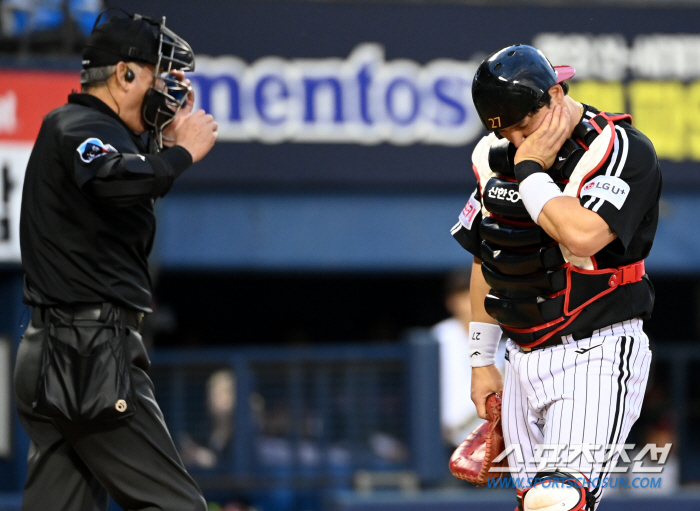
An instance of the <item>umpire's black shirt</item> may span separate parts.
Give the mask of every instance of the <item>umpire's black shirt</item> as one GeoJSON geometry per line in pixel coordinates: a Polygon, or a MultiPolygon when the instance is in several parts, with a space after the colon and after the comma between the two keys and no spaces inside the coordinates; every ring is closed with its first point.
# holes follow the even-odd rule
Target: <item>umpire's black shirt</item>
{"type": "Polygon", "coordinates": [[[20,235],[22,262],[25,273],[24,302],[31,305],[97,304],[105,301],[150,313],[152,299],[147,260],[152,247],[155,231],[153,200],[167,193],[175,179],[192,164],[191,155],[179,145],[160,153],[153,147],[149,149],[139,135],[131,130],[106,104],[92,95],[74,93],[69,96],[67,104],[49,113],[44,120],[26,170],[21,210],[20,235]]]}

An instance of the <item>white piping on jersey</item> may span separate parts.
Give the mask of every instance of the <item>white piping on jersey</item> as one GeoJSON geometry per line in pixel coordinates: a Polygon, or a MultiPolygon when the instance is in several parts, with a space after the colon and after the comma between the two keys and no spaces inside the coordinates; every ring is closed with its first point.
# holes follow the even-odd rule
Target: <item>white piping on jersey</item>
{"type": "Polygon", "coordinates": [[[600,198],[599,197],[598,202],[590,209],[594,212],[597,212],[602,205],[605,201],[604,199],[600,198]]]}
{"type": "Polygon", "coordinates": [[[610,176],[616,164],[619,151],[619,138],[615,135],[615,139],[614,141],[612,154],[610,158],[610,162],[607,167],[605,175],[610,176]]]}
{"type": "Polygon", "coordinates": [[[629,143],[627,135],[625,129],[619,126],[615,126],[616,130],[619,134],[622,139],[622,146],[623,152],[615,174],[616,177],[619,177],[626,163],[628,152],[629,147],[629,143]]]}
{"type": "MultiPolygon", "coordinates": [[[[611,157],[611,161],[606,170],[606,175],[613,175],[613,169],[614,171],[614,176],[619,177],[626,163],[628,154],[629,144],[627,135],[625,129],[619,126],[615,126],[615,137],[613,153],[611,157]]],[[[594,212],[598,211],[605,201],[605,198],[593,198],[598,201],[590,209],[594,212]]],[[[583,206],[587,208],[591,204],[591,200],[583,206]]]]}

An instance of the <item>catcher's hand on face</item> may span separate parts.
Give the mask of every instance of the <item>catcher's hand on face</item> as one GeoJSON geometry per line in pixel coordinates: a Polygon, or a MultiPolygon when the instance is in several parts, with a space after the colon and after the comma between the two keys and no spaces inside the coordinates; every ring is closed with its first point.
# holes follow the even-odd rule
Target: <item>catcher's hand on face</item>
{"type": "Polygon", "coordinates": [[[514,158],[514,163],[516,164],[524,160],[530,159],[535,161],[544,162],[544,170],[550,168],[553,164],[557,154],[568,137],[570,125],[570,115],[568,109],[558,105],[548,112],[539,127],[520,144],[514,158]]]}

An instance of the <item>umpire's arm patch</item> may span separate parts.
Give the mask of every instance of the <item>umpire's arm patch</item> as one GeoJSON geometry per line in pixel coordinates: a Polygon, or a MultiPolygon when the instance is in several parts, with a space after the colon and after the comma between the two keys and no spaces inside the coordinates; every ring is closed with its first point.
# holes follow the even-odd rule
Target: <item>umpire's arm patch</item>
{"type": "Polygon", "coordinates": [[[79,145],[77,149],[81,159],[84,163],[89,163],[98,157],[103,156],[109,153],[116,153],[117,151],[112,145],[103,143],[100,139],[92,137],[94,138],[89,138],[79,145]]]}
{"type": "Polygon", "coordinates": [[[630,185],[618,177],[604,175],[602,176],[597,176],[585,184],[582,189],[580,197],[589,196],[597,197],[609,202],[619,210],[621,209],[630,192],[630,185]]]}

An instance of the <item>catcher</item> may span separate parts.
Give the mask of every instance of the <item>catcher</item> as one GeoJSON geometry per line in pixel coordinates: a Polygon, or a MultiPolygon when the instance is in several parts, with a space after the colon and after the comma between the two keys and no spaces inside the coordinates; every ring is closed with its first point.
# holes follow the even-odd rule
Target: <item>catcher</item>
{"type": "Polygon", "coordinates": [[[652,246],[658,221],[661,173],[652,143],[633,126],[630,115],[606,113],[570,98],[566,81],[575,74],[570,66],[553,67],[541,52],[531,46],[513,45],[490,54],[479,66],[472,85],[473,103],[488,134],[477,145],[471,157],[478,184],[451,233],[474,257],[471,286],[473,318],[470,328],[469,352],[472,369],[472,397],[481,418],[487,418],[487,395],[503,392],[503,433],[512,479],[518,490],[520,510],[591,511],[597,507],[620,452],[614,447],[624,444],[633,423],[639,416],[651,360],[648,338],[641,327],[653,309],[654,290],[643,266],[652,246]],[[502,331],[509,339],[506,346],[505,384],[493,362],[502,331]],[[544,456],[543,445],[557,448],[544,456]]]}

